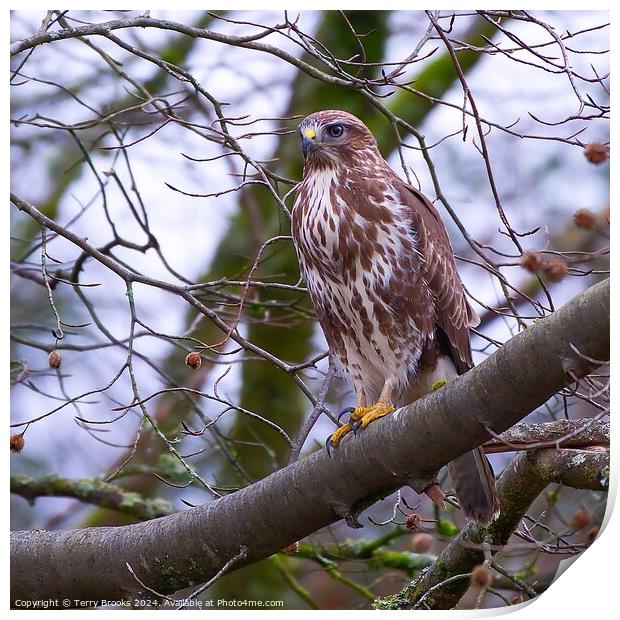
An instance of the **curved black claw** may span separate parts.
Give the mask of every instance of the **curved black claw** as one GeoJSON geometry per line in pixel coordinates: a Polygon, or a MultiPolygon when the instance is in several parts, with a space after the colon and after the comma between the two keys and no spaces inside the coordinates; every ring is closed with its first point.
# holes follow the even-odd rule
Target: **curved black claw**
{"type": "Polygon", "coordinates": [[[353,433],[356,434],[358,430],[361,426],[362,424],[362,420],[360,419],[358,420],[357,420],[350,422],[351,428],[353,433]]]}
{"type": "Polygon", "coordinates": [[[326,444],[326,450],[329,458],[332,458],[331,449],[332,451],[333,446],[332,442],[331,444],[332,435],[330,435],[327,437],[326,444]]]}
{"type": "Polygon", "coordinates": [[[340,421],[341,417],[344,415],[353,413],[355,410],[355,408],[353,407],[348,407],[341,411],[339,415],[338,416],[338,421],[340,421]]]}

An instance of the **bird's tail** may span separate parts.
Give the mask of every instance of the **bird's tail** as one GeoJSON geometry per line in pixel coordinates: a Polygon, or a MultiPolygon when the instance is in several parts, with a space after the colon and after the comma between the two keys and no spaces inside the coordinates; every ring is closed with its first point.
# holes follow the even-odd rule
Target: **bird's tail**
{"type": "Polygon", "coordinates": [[[461,508],[468,519],[487,525],[493,521],[499,516],[500,508],[499,498],[492,468],[481,447],[479,447],[453,460],[448,466],[448,470],[453,482],[455,492],[461,508]]]}

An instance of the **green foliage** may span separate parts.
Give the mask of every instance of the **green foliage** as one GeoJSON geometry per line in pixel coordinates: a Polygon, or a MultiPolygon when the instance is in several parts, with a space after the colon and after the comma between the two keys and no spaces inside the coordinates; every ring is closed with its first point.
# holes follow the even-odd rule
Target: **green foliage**
{"type": "Polygon", "coordinates": [[[459,528],[455,525],[453,521],[446,519],[440,519],[437,523],[437,528],[438,533],[444,536],[449,537],[453,537],[459,533],[459,528]]]}

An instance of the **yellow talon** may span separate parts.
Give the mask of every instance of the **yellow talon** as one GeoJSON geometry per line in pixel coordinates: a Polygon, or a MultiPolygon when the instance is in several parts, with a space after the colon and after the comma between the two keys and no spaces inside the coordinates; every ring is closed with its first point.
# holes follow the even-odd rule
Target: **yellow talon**
{"type": "Polygon", "coordinates": [[[364,429],[372,422],[391,413],[395,410],[394,406],[381,403],[377,403],[370,407],[356,409],[351,416],[351,419],[355,421],[360,421],[360,428],[364,429]]]}
{"type": "Polygon", "coordinates": [[[331,442],[331,446],[335,448],[340,442],[345,435],[349,433],[352,429],[351,425],[347,423],[340,427],[329,437],[328,442],[328,446],[331,442]]]}
{"type": "Polygon", "coordinates": [[[327,448],[329,454],[330,449],[337,447],[344,437],[346,435],[352,431],[365,428],[372,422],[393,412],[396,409],[391,405],[381,403],[377,403],[370,407],[358,407],[350,414],[349,422],[338,428],[327,440],[327,448]]]}
{"type": "Polygon", "coordinates": [[[435,391],[448,384],[448,381],[444,379],[434,382],[431,387],[433,391],[435,391]]]}

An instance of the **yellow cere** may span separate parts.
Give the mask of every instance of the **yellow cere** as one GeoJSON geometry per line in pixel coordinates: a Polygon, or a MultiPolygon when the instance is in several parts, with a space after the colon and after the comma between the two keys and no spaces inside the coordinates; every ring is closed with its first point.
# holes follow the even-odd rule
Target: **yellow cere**
{"type": "Polygon", "coordinates": [[[314,130],[315,129],[309,128],[304,131],[304,137],[312,140],[316,138],[316,134],[314,130]]]}

